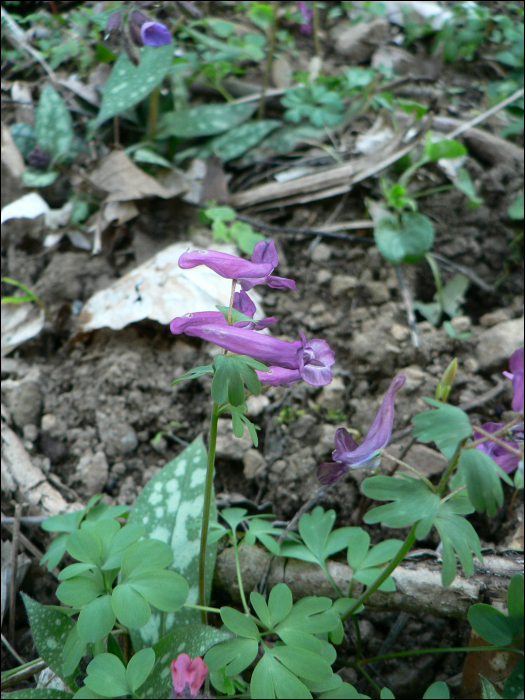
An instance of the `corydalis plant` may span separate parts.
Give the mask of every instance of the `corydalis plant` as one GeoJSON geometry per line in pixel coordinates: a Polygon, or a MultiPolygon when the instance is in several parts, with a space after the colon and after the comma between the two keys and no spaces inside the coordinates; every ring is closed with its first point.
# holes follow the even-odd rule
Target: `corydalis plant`
{"type": "MultiPolygon", "coordinates": [[[[150,20],[148,16],[137,10],[118,10],[109,16],[106,26],[106,30],[110,33],[114,32],[120,34],[123,42],[124,48],[129,58],[135,65],[139,65],[140,61],[140,55],[136,47],[149,46],[157,47],[169,44],[171,41],[171,35],[168,29],[164,24],[150,20]]],[[[141,5],[143,3],[134,3],[141,5]]]]}

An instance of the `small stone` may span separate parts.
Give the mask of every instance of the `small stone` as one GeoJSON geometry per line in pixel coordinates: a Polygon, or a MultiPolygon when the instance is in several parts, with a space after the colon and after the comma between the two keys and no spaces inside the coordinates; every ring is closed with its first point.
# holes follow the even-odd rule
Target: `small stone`
{"type": "Polygon", "coordinates": [[[292,436],[298,439],[302,439],[303,438],[312,431],[317,422],[314,416],[307,414],[303,414],[298,417],[293,423],[290,428],[290,432],[292,436]]]}
{"type": "Polygon", "coordinates": [[[265,408],[270,404],[270,400],[267,396],[263,394],[256,395],[258,396],[253,395],[249,397],[246,401],[247,407],[247,411],[246,415],[252,417],[256,417],[262,414],[265,408]]]}
{"type": "Polygon", "coordinates": [[[106,457],[103,451],[99,451],[94,454],[89,448],[81,457],[74,473],[70,479],[70,484],[79,481],[81,482],[83,495],[88,496],[101,492],[107,482],[109,470],[106,457]]]}
{"type": "Polygon", "coordinates": [[[244,468],[243,473],[246,479],[251,479],[255,478],[257,472],[264,467],[265,463],[263,455],[257,449],[250,448],[244,453],[243,462],[244,468]]]}
{"type": "Polygon", "coordinates": [[[332,253],[332,249],[326,244],[321,243],[310,253],[311,261],[319,263],[328,261],[330,258],[332,253]]]}
{"type": "Polygon", "coordinates": [[[41,429],[48,433],[52,435],[52,432],[55,428],[57,424],[57,417],[53,414],[43,414],[41,421],[41,429]]]}
{"type": "Polygon", "coordinates": [[[319,461],[331,455],[335,447],[334,443],[335,433],[338,426],[330,424],[323,424],[321,431],[321,436],[314,448],[314,452],[315,458],[319,461]]]}
{"type": "Polygon", "coordinates": [[[230,419],[220,419],[218,423],[216,449],[216,456],[219,458],[224,458],[236,461],[242,461],[245,452],[252,447],[253,443],[246,428],[243,435],[240,439],[234,436],[230,419]]]}
{"type": "Polygon", "coordinates": [[[111,468],[111,474],[117,476],[121,476],[125,473],[126,469],[125,463],[121,462],[116,462],[111,468]]]}
{"type": "Polygon", "coordinates": [[[168,448],[168,444],[166,439],[162,435],[160,438],[151,440],[150,443],[154,450],[160,454],[164,454],[168,448]]]}
{"type": "Polygon", "coordinates": [[[137,438],[140,443],[148,442],[149,438],[149,432],[148,430],[145,430],[137,432],[137,438]]]}
{"type": "Polygon", "coordinates": [[[142,485],[145,486],[151,478],[157,474],[161,469],[161,467],[156,467],[158,466],[151,465],[143,471],[142,476],[142,485]]]}
{"type": "Polygon", "coordinates": [[[120,488],[119,494],[116,500],[118,505],[130,505],[134,503],[136,499],[138,491],[137,487],[134,480],[132,476],[127,476],[124,480],[120,488]]]}
{"type": "Polygon", "coordinates": [[[403,391],[407,393],[412,393],[422,385],[427,377],[427,375],[419,366],[409,366],[399,371],[406,375],[406,381],[402,388],[403,391]]]}
{"type": "Polygon", "coordinates": [[[390,331],[392,335],[396,340],[401,342],[405,340],[409,337],[410,333],[408,328],[399,324],[395,323],[392,327],[390,331]]]}
{"type": "Polygon", "coordinates": [[[364,288],[369,295],[370,299],[373,304],[383,304],[389,301],[390,297],[389,290],[385,282],[379,281],[371,281],[364,284],[364,288]]]}
{"type": "Polygon", "coordinates": [[[359,284],[359,280],[355,276],[349,275],[335,275],[332,280],[330,289],[332,296],[336,297],[348,291],[356,288],[359,284]]]}
{"type": "Polygon", "coordinates": [[[24,439],[29,441],[31,443],[35,442],[39,435],[39,431],[36,425],[32,424],[26,424],[23,428],[23,435],[24,439]]]}
{"type": "Polygon", "coordinates": [[[318,302],[314,304],[313,304],[310,309],[310,313],[314,315],[320,314],[326,311],[326,305],[322,302],[318,302]]]}
{"type": "Polygon", "coordinates": [[[331,326],[335,325],[336,321],[335,316],[329,311],[324,313],[320,316],[313,316],[309,314],[303,317],[303,322],[310,330],[315,331],[331,326]]]}
{"type": "Polygon", "coordinates": [[[324,269],[317,271],[316,280],[317,284],[321,285],[331,280],[332,278],[332,273],[328,270],[324,269]]]}
{"type": "Polygon", "coordinates": [[[503,323],[509,320],[509,315],[507,311],[503,309],[498,309],[498,310],[491,312],[482,315],[479,321],[480,325],[485,328],[490,328],[501,323],[503,323]]]}
{"type": "Polygon", "coordinates": [[[472,323],[471,319],[466,316],[459,316],[461,317],[456,317],[451,320],[451,324],[454,330],[457,334],[467,332],[470,330],[472,323]]]}
{"type": "Polygon", "coordinates": [[[361,63],[369,60],[377,47],[383,43],[388,34],[389,28],[389,24],[387,20],[383,18],[377,18],[370,22],[363,22],[340,29],[332,33],[332,40],[335,40],[335,51],[340,55],[352,63],[361,63]]]}
{"type": "MultiPolygon", "coordinates": [[[[442,473],[446,467],[447,461],[440,453],[424,445],[419,444],[415,444],[404,457],[403,461],[410,466],[415,468],[428,478],[436,476],[442,473]]],[[[399,445],[390,445],[387,449],[388,453],[397,458],[401,452],[403,446],[399,445]]],[[[393,469],[394,463],[383,456],[381,463],[381,471],[393,469]]],[[[399,467],[399,472],[408,474],[413,476],[413,472],[403,467],[399,467]]]]}
{"type": "Polygon", "coordinates": [[[479,369],[479,364],[475,358],[468,358],[464,361],[463,365],[466,371],[472,373],[476,373],[479,369]]]}
{"type": "Polygon", "coordinates": [[[112,417],[100,411],[96,411],[96,418],[98,431],[100,439],[104,444],[106,453],[109,457],[113,457],[119,454],[125,454],[134,451],[138,445],[138,439],[135,431],[132,426],[124,422],[114,421],[112,417]]]}
{"type": "Polygon", "coordinates": [[[344,407],[344,400],[345,386],[342,378],[338,376],[335,376],[330,384],[323,387],[317,400],[317,403],[323,408],[327,410],[342,410],[344,407]]]}
{"type": "Polygon", "coordinates": [[[480,366],[481,371],[495,370],[503,368],[508,368],[508,361],[510,357],[515,350],[523,345],[524,325],[524,317],[501,323],[485,331],[479,336],[476,351],[476,356],[480,366]]]}
{"type": "Polygon", "coordinates": [[[30,372],[26,377],[20,380],[5,380],[2,384],[2,391],[5,396],[7,405],[10,410],[12,419],[15,425],[21,429],[27,424],[39,425],[42,406],[42,396],[40,387],[41,383],[39,376],[40,372],[30,372]]]}

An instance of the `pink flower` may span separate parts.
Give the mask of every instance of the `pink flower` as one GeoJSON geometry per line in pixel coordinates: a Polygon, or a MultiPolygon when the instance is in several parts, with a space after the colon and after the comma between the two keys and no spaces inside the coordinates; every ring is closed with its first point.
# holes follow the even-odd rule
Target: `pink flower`
{"type": "MultiPolygon", "coordinates": [[[[476,449],[480,450],[492,458],[505,473],[510,474],[519,466],[520,458],[516,455],[510,452],[500,445],[491,440],[487,440],[476,447],[476,449]]],[[[518,441],[523,439],[523,422],[510,430],[510,436],[515,437],[516,441],[510,440],[503,436],[499,438],[502,442],[514,448],[519,448],[518,441]]],[[[487,432],[494,433],[504,427],[505,423],[497,423],[489,422],[480,426],[487,432]]],[[[484,437],[480,432],[474,431],[473,439],[477,440],[484,437]]]]}
{"type": "Polygon", "coordinates": [[[195,657],[192,661],[187,653],[180,653],[171,663],[171,671],[173,683],[173,689],[171,698],[195,698],[199,690],[203,683],[209,668],[203,661],[201,657],[195,657]]]}
{"type": "Polygon", "coordinates": [[[524,413],[524,347],[522,346],[513,353],[509,360],[509,367],[512,372],[503,372],[503,375],[512,381],[514,395],[512,403],[512,409],[517,412],[524,413]]]}

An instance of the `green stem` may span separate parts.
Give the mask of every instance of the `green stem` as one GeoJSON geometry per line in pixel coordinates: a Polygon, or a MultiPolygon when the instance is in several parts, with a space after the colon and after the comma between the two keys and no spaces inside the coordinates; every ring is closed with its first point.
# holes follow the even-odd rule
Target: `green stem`
{"type": "Polygon", "coordinates": [[[352,620],[356,631],[356,664],[359,660],[361,655],[362,643],[359,625],[357,620],[355,616],[352,616],[352,620]]]}
{"type": "Polygon", "coordinates": [[[218,614],[220,613],[220,609],[211,607],[198,605],[194,604],[184,604],[183,607],[191,609],[199,610],[203,610],[209,612],[213,612],[218,614]]]}
{"type": "Polygon", "coordinates": [[[344,597],[342,592],[341,592],[327,568],[326,564],[321,567],[327,578],[330,584],[338,595],[340,596],[338,597],[344,597]]]}
{"type": "Polygon", "coordinates": [[[245,596],[242,583],[242,578],[240,569],[240,565],[237,540],[236,533],[232,531],[235,561],[237,578],[241,600],[246,615],[250,615],[249,608],[245,596]]]}
{"type": "Polygon", "coordinates": [[[394,457],[384,450],[381,451],[382,456],[395,463],[399,466],[401,466],[416,474],[433,492],[435,492],[435,488],[433,484],[422,474],[415,468],[407,464],[401,460],[394,457]]]}
{"type": "Polygon", "coordinates": [[[442,493],[445,487],[449,477],[452,471],[457,464],[460,454],[461,450],[464,445],[466,438],[458,444],[455,452],[448,465],[436,489],[436,493],[442,493]]]}
{"type": "Polygon", "coordinates": [[[395,557],[374,582],[371,586],[367,588],[364,592],[342,619],[343,622],[356,611],[381,585],[395,569],[413,545],[416,539],[415,532],[419,521],[414,523],[403,545],[395,557]]]}
{"type": "Polygon", "coordinates": [[[280,0],[278,0],[272,3],[273,11],[273,20],[270,39],[264,75],[263,76],[258,114],[257,118],[262,119],[264,115],[265,99],[266,90],[269,83],[274,52],[275,48],[277,27],[278,25],[278,13],[280,2],[280,0]]]}
{"type": "Polygon", "coordinates": [[[427,253],[425,257],[431,269],[434,279],[435,283],[440,306],[443,313],[444,311],[443,286],[439,270],[437,263],[433,257],[427,253]]]}
{"type": "MultiPolygon", "coordinates": [[[[212,409],[209,436],[207,468],[206,476],[202,523],[199,559],[199,600],[202,607],[206,607],[205,579],[205,570],[207,543],[213,485],[214,465],[217,435],[218,415],[218,405],[214,402],[212,409]]],[[[206,624],[206,611],[201,609],[202,624],[206,624]]]]}
{"type": "Polygon", "coordinates": [[[154,141],[157,128],[158,117],[159,97],[160,89],[158,85],[150,94],[148,102],[147,131],[148,140],[154,141]]]}
{"type": "Polygon", "coordinates": [[[233,278],[232,283],[231,292],[228,312],[227,317],[227,321],[228,325],[232,325],[233,324],[232,317],[232,311],[233,305],[236,286],[237,280],[233,278]]]}
{"type": "Polygon", "coordinates": [[[374,688],[379,694],[381,692],[381,688],[377,685],[370,675],[365,671],[366,670],[359,665],[355,667],[367,680],[374,688]]]}
{"type": "MultiPolygon", "coordinates": [[[[419,655],[435,653],[470,652],[504,650],[509,651],[509,647],[495,646],[486,646],[470,647],[447,647],[429,648],[418,650],[411,650],[399,652],[395,652],[368,658],[355,662],[345,662],[338,659],[338,663],[345,666],[347,665],[354,667],[388,659],[399,658],[415,655],[419,655]]],[[[513,651],[523,654],[522,650],[512,648],[513,651]]]]}
{"type": "Polygon", "coordinates": [[[418,161],[414,163],[403,173],[399,179],[398,183],[406,189],[409,181],[412,176],[420,167],[424,165],[428,162],[426,156],[424,156],[418,161]]]}

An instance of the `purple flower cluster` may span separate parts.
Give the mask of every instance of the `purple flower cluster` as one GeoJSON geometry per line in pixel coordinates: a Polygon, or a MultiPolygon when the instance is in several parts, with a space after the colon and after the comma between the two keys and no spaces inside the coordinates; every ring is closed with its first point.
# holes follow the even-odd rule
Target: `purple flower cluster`
{"type": "MultiPolygon", "coordinates": [[[[173,319],[170,325],[171,332],[175,334],[183,333],[212,342],[233,353],[247,355],[268,365],[268,372],[257,372],[261,381],[274,386],[283,385],[288,386],[301,379],[314,386],[328,385],[332,379],[331,367],[334,363],[334,353],[323,339],[308,339],[300,332],[300,339],[290,342],[257,332],[277,321],[274,317],[253,321],[242,320],[228,324],[221,312],[210,311],[191,314],[173,319]]],[[[233,255],[210,250],[188,251],[179,257],[179,266],[184,269],[205,265],[224,278],[235,280],[241,285],[241,291],[234,294],[233,308],[253,319],[255,311],[255,305],[246,292],[261,283],[274,288],[296,289],[295,281],[274,276],[272,272],[279,262],[273,241],[259,241],[255,246],[250,262],[233,255]]]]}
{"type": "Polygon", "coordinates": [[[310,34],[312,31],[312,25],[311,23],[313,15],[312,2],[297,1],[297,8],[301,14],[302,18],[300,22],[300,33],[310,34]]]}
{"type": "MultiPolygon", "coordinates": [[[[512,410],[518,413],[524,414],[524,346],[513,352],[509,360],[510,372],[503,372],[504,376],[512,381],[513,390],[512,410]]],[[[523,473],[523,460],[516,454],[506,449],[503,445],[490,440],[485,441],[476,447],[490,456],[507,475],[513,472],[519,467],[523,473]]],[[[519,448],[519,443],[523,444],[524,436],[524,425],[523,421],[510,429],[504,437],[500,437],[499,440],[515,450],[519,448]]],[[[489,422],[481,426],[483,430],[492,434],[504,428],[506,424],[489,422]]],[[[481,432],[474,431],[474,441],[485,437],[481,432]]]]}

